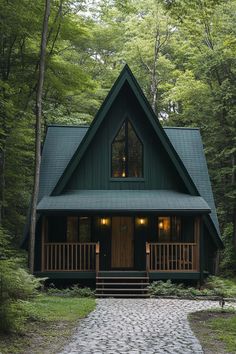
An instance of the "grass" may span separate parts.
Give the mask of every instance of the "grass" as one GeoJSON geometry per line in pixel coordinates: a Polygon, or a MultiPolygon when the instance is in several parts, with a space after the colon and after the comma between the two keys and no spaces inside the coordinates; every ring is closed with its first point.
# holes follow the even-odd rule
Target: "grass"
{"type": "Polygon", "coordinates": [[[209,323],[210,328],[215,332],[216,336],[219,340],[223,341],[226,347],[226,350],[232,353],[236,353],[236,314],[233,316],[231,316],[227,318],[221,318],[221,317],[210,320],[209,323]]]}
{"type": "Polygon", "coordinates": [[[190,323],[193,330],[200,341],[206,354],[218,353],[225,354],[232,353],[236,353],[236,310],[231,308],[232,309],[220,310],[216,310],[202,311],[194,313],[189,316],[190,323]]]}
{"type": "Polygon", "coordinates": [[[27,319],[19,334],[14,333],[6,334],[0,333],[0,353],[3,354],[24,354],[30,353],[39,354],[45,352],[49,352],[52,354],[58,352],[63,346],[72,333],[76,323],[79,319],[84,317],[95,308],[95,299],[91,298],[68,298],[53,296],[40,295],[35,300],[28,302],[22,302],[23,309],[27,315],[27,319]]]}

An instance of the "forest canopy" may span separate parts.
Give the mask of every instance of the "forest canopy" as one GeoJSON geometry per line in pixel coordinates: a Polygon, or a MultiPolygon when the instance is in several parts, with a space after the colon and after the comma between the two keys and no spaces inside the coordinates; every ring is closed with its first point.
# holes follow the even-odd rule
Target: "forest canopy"
{"type": "MultiPolygon", "coordinates": [[[[163,125],[200,127],[214,193],[225,248],[221,263],[221,271],[236,271],[236,259],[233,241],[236,247],[236,200],[235,177],[236,135],[236,0],[84,0],[79,1],[67,0],[51,0],[51,9],[47,39],[45,79],[43,94],[43,126],[45,135],[47,124],[86,124],[92,121],[99,107],[125,63],[130,66],[158,118],[163,125]]],[[[32,1],[28,0],[0,0],[0,203],[0,224],[11,236],[12,243],[18,246],[21,241],[28,208],[32,192],[34,159],[35,99],[39,66],[39,53],[45,0],[32,1]]]]}

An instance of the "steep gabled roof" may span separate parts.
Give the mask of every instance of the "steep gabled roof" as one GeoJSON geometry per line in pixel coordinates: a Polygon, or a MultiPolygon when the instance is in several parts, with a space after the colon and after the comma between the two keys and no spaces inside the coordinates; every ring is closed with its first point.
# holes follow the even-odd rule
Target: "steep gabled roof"
{"type": "Polygon", "coordinates": [[[51,194],[57,183],[60,178],[65,170],[69,162],[80,144],[86,133],[88,129],[88,126],[79,126],[79,129],[75,129],[78,127],[72,126],[60,126],[54,125],[52,126],[48,126],[46,137],[44,143],[42,154],[41,166],[40,171],[40,177],[39,192],[38,201],[40,201],[43,196],[51,194]]]}
{"type": "MultiPolygon", "coordinates": [[[[39,202],[45,196],[50,196],[61,175],[71,159],[77,148],[83,139],[88,129],[88,126],[49,126],[47,132],[42,155],[42,161],[40,175],[39,202]]],[[[210,206],[211,210],[209,221],[212,225],[213,231],[217,238],[219,243],[221,244],[219,227],[213,195],[207,167],[206,161],[199,129],[195,128],[177,128],[165,127],[164,129],[176,151],[186,168],[200,194],[210,206]]]]}
{"type": "Polygon", "coordinates": [[[188,172],[172,145],[169,139],[158,120],[138,83],[127,64],[125,66],[103,103],[91,125],[67,166],[60,178],[51,195],[59,195],[63,190],[70,177],[76,168],[96,133],[103,120],[114,102],[120,91],[125,84],[128,84],[133,93],[144,112],[149,122],[156,133],[160,141],[163,145],[166,151],[183,181],[190,194],[195,195],[200,195],[188,172]]]}
{"type": "Polygon", "coordinates": [[[201,140],[200,134],[198,129],[174,128],[167,128],[163,129],[143,93],[135,78],[127,65],[126,65],[103,103],[90,127],[86,126],[50,126],[48,129],[43,151],[40,178],[39,202],[45,196],[55,195],[60,195],[69,179],[88,147],[102,122],[112,105],[124,84],[128,84],[150,123],[164,147],[190,194],[203,197],[211,209],[210,217],[205,217],[206,222],[218,245],[222,246],[217,216],[209,177],[201,140]]]}

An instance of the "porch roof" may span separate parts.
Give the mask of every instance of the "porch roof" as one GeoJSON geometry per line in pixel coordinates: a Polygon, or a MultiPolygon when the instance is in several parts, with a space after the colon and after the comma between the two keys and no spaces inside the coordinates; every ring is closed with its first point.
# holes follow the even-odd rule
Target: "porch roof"
{"type": "Polygon", "coordinates": [[[193,196],[169,190],[82,190],[76,191],[71,191],[62,195],[56,196],[45,196],[39,203],[37,207],[37,211],[95,211],[99,212],[122,211],[133,211],[142,212],[146,211],[173,212],[210,213],[210,208],[206,201],[201,196],[193,196]]]}

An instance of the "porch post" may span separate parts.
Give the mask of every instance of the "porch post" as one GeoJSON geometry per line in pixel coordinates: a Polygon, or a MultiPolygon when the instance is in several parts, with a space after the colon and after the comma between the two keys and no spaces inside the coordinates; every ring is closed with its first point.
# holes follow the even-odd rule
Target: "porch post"
{"type": "Polygon", "coordinates": [[[98,274],[99,270],[99,264],[100,250],[100,244],[98,241],[96,244],[96,251],[95,249],[96,253],[96,275],[98,274]]]}
{"type": "Polygon", "coordinates": [[[45,256],[44,252],[45,248],[44,246],[45,242],[46,223],[46,218],[44,215],[42,218],[42,222],[41,239],[42,239],[41,244],[42,248],[41,257],[41,271],[44,272],[45,266],[45,256]]]}
{"type": "Polygon", "coordinates": [[[150,270],[150,245],[147,241],[146,243],[146,271],[149,272],[150,270]]]}
{"type": "Polygon", "coordinates": [[[196,266],[196,270],[199,271],[200,269],[201,256],[200,251],[201,247],[200,242],[200,237],[201,223],[201,219],[198,215],[194,220],[194,241],[196,245],[196,250],[195,255],[196,261],[195,261],[196,266]]]}

